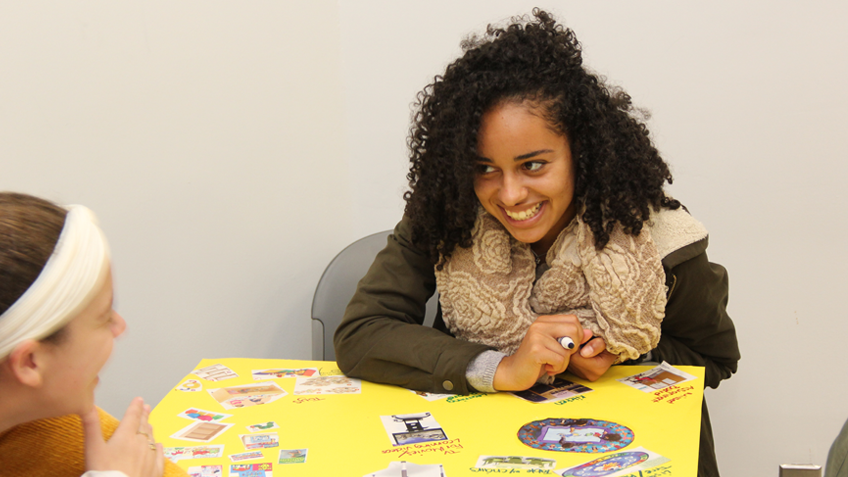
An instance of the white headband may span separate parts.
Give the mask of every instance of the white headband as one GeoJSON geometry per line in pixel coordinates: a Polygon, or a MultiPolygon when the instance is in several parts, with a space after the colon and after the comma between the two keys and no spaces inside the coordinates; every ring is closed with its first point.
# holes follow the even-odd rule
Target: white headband
{"type": "Polygon", "coordinates": [[[0,317],[0,359],[5,358],[18,344],[29,339],[41,339],[60,329],[78,314],[100,288],[109,266],[109,247],[104,235],[98,226],[96,217],[88,208],[78,205],[70,205],[62,231],[53,252],[35,281],[0,317]]]}

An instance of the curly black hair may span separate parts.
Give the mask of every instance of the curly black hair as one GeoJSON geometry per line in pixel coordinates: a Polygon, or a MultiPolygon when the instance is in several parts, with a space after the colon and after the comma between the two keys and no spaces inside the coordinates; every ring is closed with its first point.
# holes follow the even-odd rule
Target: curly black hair
{"type": "Polygon", "coordinates": [[[406,215],[411,219],[413,243],[425,250],[439,267],[457,246],[469,247],[479,204],[474,189],[477,157],[477,137],[482,115],[492,108],[510,102],[528,102],[540,110],[553,129],[569,138],[575,164],[575,185],[574,200],[583,220],[591,229],[598,250],[605,246],[616,223],[620,223],[626,233],[638,235],[650,213],[650,207],[677,209],[680,203],[664,194],[664,182],[672,183],[672,175],[649,138],[649,129],[637,118],[629,94],[605,85],[603,79],[587,71],[582,65],[581,46],[572,31],[559,24],[545,11],[534,9],[531,17],[514,17],[506,27],[488,26],[484,35],[470,37],[462,42],[463,54],[417,96],[408,141],[410,152],[409,190],[404,194],[406,215]]]}

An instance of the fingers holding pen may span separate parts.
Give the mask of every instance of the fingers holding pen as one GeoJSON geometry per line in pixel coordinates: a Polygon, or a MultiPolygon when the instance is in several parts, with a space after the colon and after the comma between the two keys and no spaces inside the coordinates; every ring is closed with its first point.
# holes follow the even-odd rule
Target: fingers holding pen
{"type": "Polygon", "coordinates": [[[510,356],[504,358],[496,371],[494,385],[496,390],[524,390],[533,385],[539,377],[545,374],[554,375],[564,372],[568,366],[570,356],[578,350],[576,343],[581,343],[589,338],[575,315],[543,315],[530,325],[518,349],[510,356]],[[569,341],[575,346],[568,348],[569,341]]]}

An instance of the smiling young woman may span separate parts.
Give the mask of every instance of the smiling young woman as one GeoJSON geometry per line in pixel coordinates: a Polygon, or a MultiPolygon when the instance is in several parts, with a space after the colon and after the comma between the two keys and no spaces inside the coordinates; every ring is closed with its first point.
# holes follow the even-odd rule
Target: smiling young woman
{"type": "MultiPolygon", "coordinates": [[[[358,288],[334,337],[338,366],[348,375],[425,391],[461,393],[527,389],[537,381],[567,370],[586,379],[596,380],[614,364],[652,360],[706,367],[705,383],[713,388],[736,371],[739,354],[734,325],[726,313],[727,279],[725,268],[707,261],[707,230],[663,190],[673,178],[624,92],[609,87],[583,67],[581,46],[572,32],[538,9],[529,17],[516,18],[463,41],[464,53],[420,93],[409,137],[410,167],[405,214],[358,288]],[[440,308],[433,328],[423,327],[426,300],[438,289],[440,308]],[[584,346],[564,347],[559,339],[565,339],[584,346]]],[[[703,407],[699,476],[718,475],[708,414],[703,407]]]]}
{"type": "Polygon", "coordinates": [[[121,423],[94,406],[94,390],[99,381],[98,374],[111,354],[114,340],[126,330],[126,322],[113,308],[113,288],[108,246],[92,212],[83,206],[59,207],[45,200],[22,194],[0,192],[0,390],[0,450],[4,476],[133,477],[186,476],[180,468],[164,461],[161,444],[155,443],[152,428],[147,421],[150,409],[141,398],[134,399],[121,423]]]}

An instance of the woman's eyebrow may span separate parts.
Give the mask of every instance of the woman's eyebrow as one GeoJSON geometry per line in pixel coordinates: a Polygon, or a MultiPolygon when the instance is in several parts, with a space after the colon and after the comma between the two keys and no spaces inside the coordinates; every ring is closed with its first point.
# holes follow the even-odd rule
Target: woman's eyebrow
{"type": "Polygon", "coordinates": [[[553,150],[549,149],[542,149],[544,150],[539,150],[524,154],[515,157],[514,161],[518,161],[531,158],[541,154],[554,152],[553,150]]]}

